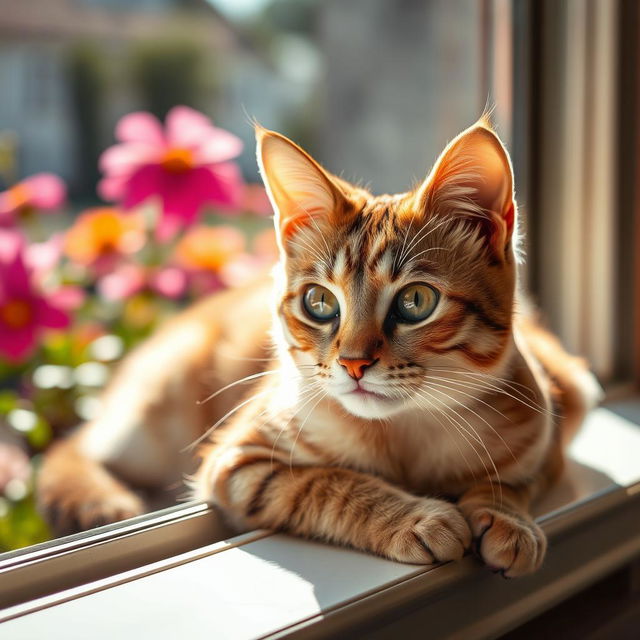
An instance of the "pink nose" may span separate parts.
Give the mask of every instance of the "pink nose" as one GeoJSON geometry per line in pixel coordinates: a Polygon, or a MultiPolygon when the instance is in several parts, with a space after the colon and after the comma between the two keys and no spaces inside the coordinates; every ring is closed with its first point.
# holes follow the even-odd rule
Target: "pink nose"
{"type": "Polygon", "coordinates": [[[350,377],[356,380],[362,379],[365,369],[374,363],[374,359],[362,359],[339,357],[338,361],[346,370],[350,377]]]}

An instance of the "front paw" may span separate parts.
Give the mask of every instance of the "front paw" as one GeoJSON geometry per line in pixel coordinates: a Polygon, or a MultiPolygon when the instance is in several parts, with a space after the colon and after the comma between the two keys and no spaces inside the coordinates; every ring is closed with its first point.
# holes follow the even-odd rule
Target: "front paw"
{"type": "Polygon", "coordinates": [[[112,495],[96,496],[83,496],[81,500],[74,500],[72,496],[58,496],[54,499],[46,493],[39,495],[39,509],[57,536],[67,535],[120,521],[140,515],[145,511],[143,502],[133,493],[123,491],[112,495]]]}
{"type": "Polygon", "coordinates": [[[508,578],[530,574],[539,568],[544,558],[547,544],[545,535],[539,526],[527,516],[515,513],[507,513],[489,508],[480,508],[470,513],[468,519],[475,542],[475,550],[488,567],[508,578]]]}
{"type": "Polygon", "coordinates": [[[381,550],[383,555],[401,562],[421,564],[432,564],[461,559],[471,542],[471,532],[463,516],[455,506],[441,500],[427,499],[420,501],[412,512],[395,525],[395,529],[381,550]]]}

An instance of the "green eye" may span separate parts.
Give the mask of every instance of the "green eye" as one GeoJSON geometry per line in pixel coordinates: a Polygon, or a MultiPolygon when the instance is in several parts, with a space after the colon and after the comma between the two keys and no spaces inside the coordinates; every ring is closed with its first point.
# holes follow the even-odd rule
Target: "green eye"
{"type": "Polygon", "coordinates": [[[304,293],[303,301],[304,307],[309,316],[314,319],[320,321],[329,321],[339,315],[339,303],[333,293],[326,288],[318,285],[311,285],[304,293]]]}
{"type": "Polygon", "coordinates": [[[408,323],[416,323],[425,319],[431,315],[437,306],[439,295],[437,291],[431,286],[423,284],[411,284],[402,289],[397,296],[394,303],[395,311],[398,316],[400,321],[408,323]]]}

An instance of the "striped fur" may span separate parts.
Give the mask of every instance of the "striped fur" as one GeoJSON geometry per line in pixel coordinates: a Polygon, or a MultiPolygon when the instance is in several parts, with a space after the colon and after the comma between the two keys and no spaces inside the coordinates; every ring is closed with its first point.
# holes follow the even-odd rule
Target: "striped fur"
{"type": "MultiPolygon", "coordinates": [[[[192,350],[185,349],[176,374],[151,367],[143,387],[124,372],[115,384],[141,394],[128,426],[119,428],[119,443],[106,445],[115,409],[59,447],[44,464],[42,503],[51,509],[62,504],[69,518],[83,506],[81,497],[65,501],[65,484],[55,472],[67,449],[137,486],[156,483],[167,465],[140,464],[150,450],[168,452],[145,420],[151,414],[190,416],[172,437],[174,444],[204,433],[200,465],[192,481],[194,496],[218,504],[238,526],[272,528],[366,550],[398,561],[428,563],[458,559],[472,544],[486,564],[508,576],[524,575],[538,568],[546,552],[544,535],[528,514],[528,505],[561,473],[563,432],[574,431],[595,398],[586,391],[596,387],[584,363],[570,355],[523,310],[517,290],[517,229],[511,167],[506,150],[483,120],[449,144],[424,183],[406,194],[375,196],[326,172],[311,157],[281,135],[258,129],[259,163],[275,209],[281,257],[270,285],[257,284],[252,291],[227,293],[191,311],[162,334],[162,344],[176,340],[181,328],[195,321],[204,333],[192,350]],[[272,359],[243,400],[235,386],[216,397],[199,416],[191,415],[194,381],[204,382],[201,372],[215,368],[221,387],[242,373],[253,375],[261,371],[255,360],[241,360],[269,322],[267,307],[271,308],[272,359]],[[434,313],[418,324],[401,324],[389,311],[399,290],[410,283],[427,283],[440,293],[434,313]],[[340,304],[340,317],[318,324],[303,310],[302,297],[311,283],[329,288],[340,304]],[[337,360],[353,357],[371,363],[357,383],[337,360]],[[216,355],[222,343],[238,351],[235,370],[216,355]],[[125,449],[131,461],[117,457],[125,449]]],[[[158,354],[159,339],[132,357],[127,370],[140,370],[158,354]]]]}

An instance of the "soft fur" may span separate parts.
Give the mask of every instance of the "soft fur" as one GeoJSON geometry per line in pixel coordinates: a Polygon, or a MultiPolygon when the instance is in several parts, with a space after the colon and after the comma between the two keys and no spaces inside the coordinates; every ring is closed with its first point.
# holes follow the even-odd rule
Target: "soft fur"
{"type": "Polygon", "coordinates": [[[517,220],[511,167],[507,152],[484,118],[449,143],[426,180],[411,192],[377,197],[326,172],[306,153],[283,136],[257,127],[258,159],[275,211],[281,258],[272,279],[212,297],[182,314],[129,357],[106,393],[101,416],[49,451],[40,478],[40,501],[62,529],[79,528],[140,513],[145,505],[129,488],[158,488],[174,484],[190,463],[184,447],[199,439],[201,463],[191,483],[195,497],[215,503],[241,528],[267,527],[358,548],[403,562],[430,563],[458,559],[472,544],[486,564],[510,577],[530,573],[540,566],[547,548],[544,534],[528,513],[529,502],[557,478],[562,469],[562,446],[596,399],[598,387],[581,360],[571,356],[521,308],[517,286],[517,220]],[[401,323],[388,312],[400,288],[415,282],[430,284],[441,294],[433,315],[416,324],[401,323]],[[311,283],[328,288],[340,303],[340,316],[328,324],[314,321],[304,310],[301,299],[311,283]],[[369,362],[356,381],[348,362],[369,362]],[[253,386],[245,397],[243,384],[232,384],[245,376],[253,386]],[[207,402],[197,402],[221,387],[207,402]]]}

